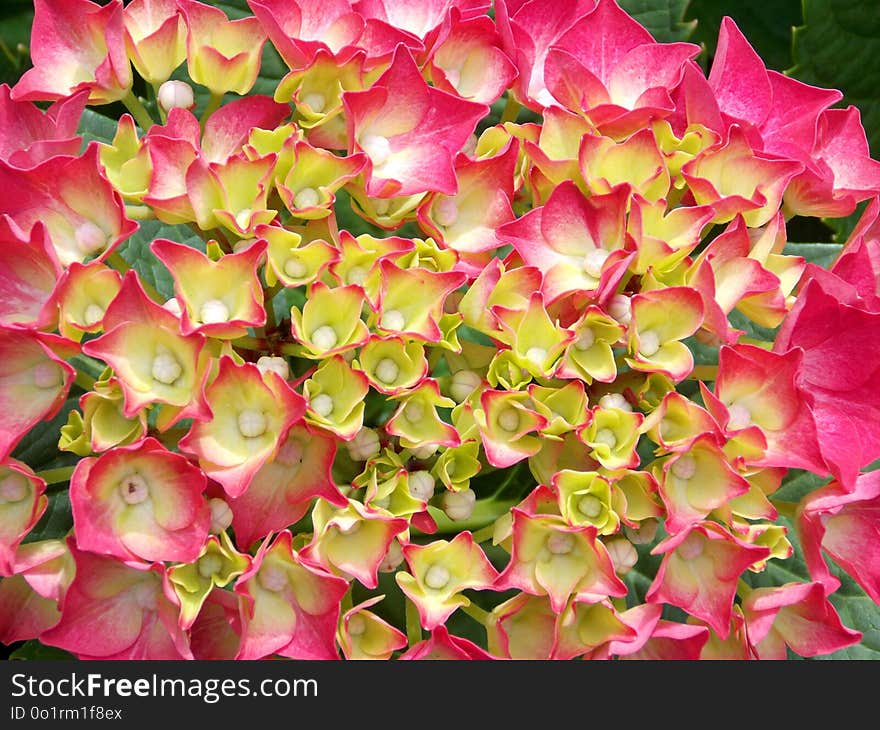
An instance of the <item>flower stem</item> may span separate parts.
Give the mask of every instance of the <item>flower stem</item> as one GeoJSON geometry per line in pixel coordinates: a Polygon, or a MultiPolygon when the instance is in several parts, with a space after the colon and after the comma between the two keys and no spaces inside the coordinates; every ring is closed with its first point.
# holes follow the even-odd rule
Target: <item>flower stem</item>
{"type": "Polygon", "coordinates": [[[407,599],[405,612],[406,620],[406,632],[408,643],[411,648],[422,640],[422,632],[418,610],[415,604],[411,601],[407,599]]]}
{"type": "Polygon", "coordinates": [[[714,365],[696,365],[687,377],[688,380],[714,381],[717,379],[718,371],[718,367],[714,365]]]}
{"type": "Polygon", "coordinates": [[[62,467],[36,472],[37,477],[45,481],[47,485],[65,482],[69,480],[74,471],[75,467],[72,466],[68,467],[62,467]]]}
{"type": "Polygon", "coordinates": [[[77,368],[74,382],[85,391],[90,391],[94,388],[95,378],[84,372],[78,369],[77,368]]]}
{"type": "Polygon", "coordinates": [[[471,603],[461,607],[462,611],[481,624],[485,626],[488,618],[489,618],[489,613],[475,604],[471,603]]]}
{"type": "Polygon", "coordinates": [[[140,127],[145,132],[153,126],[154,121],[144,105],[138,97],[131,90],[122,98],[122,102],[140,127]]]}
{"type": "Polygon", "coordinates": [[[475,543],[481,543],[490,539],[494,536],[495,528],[495,523],[493,523],[474,532],[473,531],[472,537],[475,543]]]}
{"type": "Polygon", "coordinates": [[[266,339],[247,336],[243,336],[232,341],[231,344],[235,347],[253,351],[261,351],[269,349],[269,344],[266,339]]]}
{"type": "Polygon", "coordinates": [[[429,512],[437,524],[437,534],[443,534],[457,533],[467,530],[479,530],[493,525],[496,519],[509,511],[511,507],[515,506],[519,500],[499,501],[490,498],[488,499],[477,500],[471,517],[466,520],[454,521],[447,517],[445,513],[438,509],[429,506],[429,512]]]}
{"type": "Polygon", "coordinates": [[[506,122],[515,122],[519,112],[522,107],[512,96],[508,95],[505,107],[500,120],[502,124],[506,122]]]}

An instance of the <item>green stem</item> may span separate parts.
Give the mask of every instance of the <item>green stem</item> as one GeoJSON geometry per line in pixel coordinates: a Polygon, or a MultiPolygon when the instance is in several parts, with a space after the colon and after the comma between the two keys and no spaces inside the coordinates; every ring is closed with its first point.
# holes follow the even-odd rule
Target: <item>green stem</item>
{"type": "Polygon", "coordinates": [[[138,97],[130,90],[121,101],[144,132],[150,129],[153,125],[154,121],[144,105],[138,97]]]}
{"type": "Polygon", "coordinates": [[[94,388],[95,378],[80,370],[76,370],[75,380],[74,382],[85,391],[90,391],[94,388]]]}
{"type": "Polygon", "coordinates": [[[493,523],[472,533],[472,537],[474,542],[479,544],[493,538],[495,530],[495,523],[493,523]]]}
{"type": "Polygon", "coordinates": [[[165,111],[162,107],[158,102],[159,94],[159,89],[162,84],[154,83],[152,85],[153,97],[156,102],[156,107],[160,117],[161,123],[164,124],[167,122],[167,115],[165,111]]]}
{"type": "Polygon", "coordinates": [[[714,365],[696,365],[686,379],[691,380],[714,381],[717,379],[718,371],[718,367],[714,365]]]}
{"type": "Polygon", "coordinates": [[[266,339],[255,337],[245,336],[232,340],[231,344],[235,347],[253,351],[261,351],[269,349],[269,344],[266,339]]]}
{"type": "Polygon", "coordinates": [[[65,482],[69,480],[75,468],[76,467],[71,466],[69,467],[62,467],[36,472],[37,477],[45,481],[47,485],[65,482]]]}
{"type": "Polygon", "coordinates": [[[470,605],[461,606],[461,610],[479,623],[485,626],[490,614],[486,611],[473,603],[468,604],[470,605]]]}
{"type": "Polygon", "coordinates": [[[504,110],[500,119],[500,123],[511,122],[515,122],[519,112],[522,107],[512,96],[508,96],[504,110]]]}
{"type": "Polygon", "coordinates": [[[135,205],[125,205],[125,213],[128,218],[132,220],[151,220],[156,218],[153,210],[149,206],[135,205]]]}
{"type": "Polygon", "coordinates": [[[415,604],[411,600],[406,600],[406,607],[405,611],[406,621],[406,632],[408,643],[411,648],[422,640],[422,632],[418,610],[415,604]]]}
{"type": "Polygon", "coordinates": [[[206,122],[213,112],[217,110],[221,104],[223,99],[223,94],[216,94],[212,93],[208,102],[200,118],[200,126],[203,131],[206,122]]]}
{"type": "Polygon", "coordinates": [[[490,499],[477,500],[471,517],[466,520],[456,521],[451,520],[444,512],[430,505],[429,512],[437,524],[437,534],[443,534],[458,533],[466,530],[475,531],[493,525],[498,518],[506,513],[520,501],[518,500],[497,501],[490,499]]]}

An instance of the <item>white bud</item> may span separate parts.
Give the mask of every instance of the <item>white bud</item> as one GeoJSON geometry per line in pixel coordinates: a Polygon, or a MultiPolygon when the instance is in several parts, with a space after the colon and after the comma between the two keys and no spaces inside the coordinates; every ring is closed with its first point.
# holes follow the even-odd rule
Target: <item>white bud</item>
{"type": "Polygon", "coordinates": [[[379,453],[380,449],[380,441],[377,432],[373,429],[366,427],[362,427],[351,441],[345,442],[350,456],[355,461],[366,461],[379,453]]]}
{"type": "Polygon", "coordinates": [[[320,193],[314,188],[310,187],[306,187],[297,192],[294,198],[293,203],[295,208],[300,209],[317,206],[320,201],[320,193]]]}
{"type": "Polygon", "coordinates": [[[450,395],[459,403],[466,401],[473,391],[481,385],[483,381],[480,375],[472,370],[458,370],[453,376],[450,388],[450,395]]]}
{"type": "Polygon", "coordinates": [[[310,406],[313,411],[322,417],[326,418],[334,411],[334,403],[332,397],[327,394],[321,393],[310,400],[310,406]]]}
{"type": "Polygon", "coordinates": [[[639,334],[639,353],[645,357],[651,357],[659,351],[661,343],[658,334],[652,330],[648,330],[639,334]]]}
{"type": "Polygon", "coordinates": [[[209,324],[225,322],[229,320],[229,309],[223,301],[215,299],[211,299],[203,303],[200,309],[200,318],[202,323],[209,324]]]}
{"type": "Polygon", "coordinates": [[[169,352],[160,352],[154,357],[151,369],[151,375],[154,381],[167,385],[171,385],[182,375],[183,369],[181,365],[175,357],[169,352]]]}
{"type": "Polygon", "coordinates": [[[641,522],[636,529],[629,526],[624,527],[625,533],[629,540],[635,544],[649,544],[654,540],[658,527],[658,522],[652,519],[648,519],[641,522]]]}
{"type": "Polygon", "coordinates": [[[596,496],[587,494],[583,496],[578,503],[578,509],[586,518],[596,518],[601,514],[602,508],[602,503],[596,496]]]}
{"type": "Polygon", "coordinates": [[[12,471],[0,480],[0,504],[9,503],[16,503],[25,499],[30,493],[28,480],[22,475],[12,471]]]}
{"type": "Polygon", "coordinates": [[[268,423],[265,415],[263,412],[251,409],[247,409],[239,412],[237,420],[238,428],[241,435],[246,438],[256,438],[262,436],[266,431],[268,427],[268,423]]]}
{"type": "Polygon", "coordinates": [[[370,158],[373,165],[377,167],[382,165],[387,161],[391,154],[391,147],[388,139],[382,136],[376,135],[367,135],[361,142],[361,146],[364,151],[370,158]]]}
{"type": "Polygon", "coordinates": [[[312,343],[320,350],[328,351],[334,348],[338,342],[338,336],[334,328],[328,325],[323,325],[315,329],[311,336],[312,343]]]}
{"type": "Polygon", "coordinates": [[[33,377],[33,382],[36,387],[42,389],[53,389],[58,387],[62,384],[64,377],[63,371],[56,362],[48,361],[37,364],[32,371],[33,377]]]}
{"type": "Polygon", "coordinates": [[[543,366],[548,356],[548,353],[546,349],[538,347],[530,347],[525,354],[525,358],[537,366],[543,366]]]}
{"type": "Polygon", "coordinates": [[[628,296],[621,294],[615,294],[609,302],[608,312],[612,318],[624,325],[628,325],[631,320],[631,303],[628,296]]]}
{"type": "Polygon", "coordinates": [[[383,329],[399,331],[405,329],[406,321],[404,316],[399,310],[393,309],[384,312],[381,318],[380,324],[383,329]]]}
{"type": "Polygon", "coordinates": [[[179,318],[182,314],[182,309],[180,304],[177,299],[172,297],[165,302],[162,307],[173,314],[179,318]]]}
{"type": "Polygon", "coordinates": [[[277,374],[285,381],[290,377],[290,370],[288,362],[285,358],[276,356],[264,356],[259,357],[256,364],[261,373],[273,372],[277,374]]]}
{"type": "Polygon", "coordinates": [[[516,432],[520,427],[520,415],[518,411],[512,407],[506,407],[498,416],[497,423],[501,429],[509,433],[516,432]]]}
{"type": "Polygon", "coordinates": [[[582,352],[591,348],[595,342],[595,337],[593,331],[589,328],[584,328],[579,335],[577,340],[575,340],[574,345],[575,349],[582,352]]]}
{"type": "Polygon", "coordinates": [[[85,309],[83,317],[84,323],[87,326],[92,326],[101,320],[105,313],[104,308],[95,303],[90,303],[85,309]]]}
{"type": "Polygon", "coordinates": [[[407,421],[411,423],[419,423],[424,417],[425,413],[425,409],[422,403],[412,400],[407,403],[403,411],[403,414],[407,421]]]}
{"type": "Polygon", "coordinates": [[[610,409],[612,408],[629,412],[633,410],[631,405],[621,393],[609,393],[604,395],[599,399],[598,403],[601,408],[610,409]]]}
{"type": "Polygon", "coordinates": [[[292,256],[287,258],[284,264],[283,269],[286,276],[292,279],[299,279],[305,276],[308,272],[308,267],[303,261],[298,258],[292,256]]]}
{"type": "Polygon", "coordinates": [[[356,285],[360,286],[363,285],[367,277],[368,271],[364,267],[358,266],[353,266],[348,271],[346,277],[346,283],[349,285],[356,285]]]}
{"type": "Polygon", "coordinates": [[[427,587],[434,590],[440,590],[447,586],[451,578],[450,572],[445,566],[438,564],[434,564],[429,567],[424,576],[424,582],[427,587]]]}
{"type": "Polygon", "coordinates": [[[548,537],[546,543],[547,548],[552,555],[563,555],[571,553],[574,548],[575,542],[574,538],[571,533],[554,531],[548,537]]]}
{"type": "Polygon", "coordinates": [[[415,499],[425,502],[429,501],[433,497],[435,489],[435,479],[426,471],[417,471],[409,474],[408,481],[408,485],[410,493],[415,499]]]}
{"type": "Polygon", "coordinates": [[[394,383],[397,379],[400,371],[398,364],[393,360],[389,358],[382,358],[377,364],[375,370],[375,377],[381,382],[387,385],[394,383]]]}
{"type": "Polygon", "coordinates": [[[596,434],[593,440],[594,443],[599,444],[603,444],[607,446],[611,449],[614,449],[617,445],[617,439],[613,431],[607,428],[601,428],[596,434]]]}
{"type": "Polygon", "coordinates": [[[210,578],[219,572],[222,568],[223,562],[221,556],[211,553],[199,557],[197,565],[200,576],[204,578],[210,578]]]}
{"type": "Polygon", "coordinates": [[[476,499],[476,495],[474,491],[469,489],[465,489],[457,492],[449,491],[445,492],[442,499],[442,508],[448,518],[454,521],[461,521],[470,518],[474,511],[476,499]]]}
{"type": "Polygon", "coordinates": [[[319,114],[323,112],[326,106],[326,99],[324,95],[318,92],[311,92],[303,95],[302,102],[306,105],[311,108],[312,111],[319,114]]]}
{"type": "Polygon", "coordinates": [[[350,616],[347,622],[347,629],[350,636],[362,636],[366,631],[367,627],[367,623],[363,616],[359,613],[350,616]]]}
{"type": "Polygon", "coordinates": [[[378,570],[382,572],[390,572],[395,570],[403,562],[404,557],[400,543],[395,539],[390,543],[385,556],[379,565],[378,570]]]}
{"type": "Polygon", "coordinates": [[[232,523],[233,514],[227,502],[220,498],[212,498],[208,500],[211,515],[210,534],[219,534],[225,531],[232,523]]]}
{"type": "Polygon", "coordinates": [[[168,80],[159,87],[157,98],[161,108],[167,112],[174,108],[192,109],[195,103],[193,89],[188,83],[180,80],[168,80]]]}
{"type": "Polygon", "coordinates": [[[608,541],[605,545],[617,573],[622,575],[628,572],[638,561],[638,554],[632,543],[628,540],[622,537],[617,537],[608,541]]]}
{"type": "Polygon", "coordinates": [[[428,459],[436,453],[438,446],[437,444],[433,444],[427,443],[410,449],[411,454],[415,459],[424,460],[428,459]]]}

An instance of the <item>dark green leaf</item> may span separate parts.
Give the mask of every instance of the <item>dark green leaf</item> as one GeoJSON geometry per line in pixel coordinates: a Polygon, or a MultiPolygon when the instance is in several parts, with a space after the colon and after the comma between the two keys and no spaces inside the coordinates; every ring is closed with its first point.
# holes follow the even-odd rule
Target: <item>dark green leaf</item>
{"type": "Polygon", "coordinates": [[[24,543],[29,543],[52,539],[63,539],[73,527],[73,522],[71,506],[67,489],[49,495],[49,502],[46,511],[38,523],[25,539],[24,543]]]}
{"type": "Polygon", "coordinates": [[[13,458],[20,460],[36,470],[58,466],[54,462],[59,456],[58,443],[60,435],[60,429],[67,421],[69,411],[76,408],[78,404],[78,397],[70,397],[64,403],[56,416],[47,422],[41,422],[34,426],[18,445],[12,454],[13,458]]]}
{"type": "Polygon", "coordinates": [[[720,23],[724,16],[731,17],[765,62],[768,68],[783,71],[792,66],[791,48],[793,27],[801,22],[801,0],[725,0],[692,0],[686,16],[687,20],[697,20],[697,27],[690,39],[692,42],[705,44],[709,59],[714,54],[720,23]]]}
{"type": "Polygon", "coordinates": [[[794,31],[794,58],[796,65],[792,74],[804,82],[824,87],[840,89],[844,94],[843,105],[852,104],[859,108],[874,156],[880,153],[880,66],[876,63],[880,52],[880,15],[876,3],[866,3],[862,0],[803,0],[803,25],[794,31]]]}
{"type": "Polygon", "coordinates": [[[797,255],[802,256],[808,261],[826,269],[830,268],[836,260],[842,248],[842,244],[828,243],[787,243],[782,253],[789,255],[797,255]]]}
{"type": "Polygon", "coordinates": [[[34,639],[26,642],[17,649],[10,653],[9,660],[76,660],[75,656],[59,648],[44,645],[34,639]]]}
{"type": "Polygon", "coordinates": [[[140,228],[120,247],[120,253],[129,265],[137,271],[141,279],[157,290],[166,299],[173,296],[173,280],[168,270],[150,249],[150,245],[156,238],[163,238],[178,242],[205,251],[205,242],[190,228],[184,225],[170,225],[154,220],[140,222],[140,228]]]}
{"type": "Polygon", "coordinates": [[[691,0],[620,0],[620,6],[641,24],[660,42],[678,42],[688,40],[697,25],[696,21],[684,22],[684,15],[691,0]]]}
{"type": "Polygon", "coordinates": [[[112,143],[117,128],[117,124],[116,120],[112,119],[89,108],[84,110],[79,126],[78,132],[83,138],[83,146],[94,140],[108,144],[112,143]]]}

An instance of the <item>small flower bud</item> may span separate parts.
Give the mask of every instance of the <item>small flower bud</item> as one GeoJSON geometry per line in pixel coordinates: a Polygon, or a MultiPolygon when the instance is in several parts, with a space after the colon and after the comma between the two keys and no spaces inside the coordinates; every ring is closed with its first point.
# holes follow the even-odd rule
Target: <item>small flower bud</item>
{"type": "Polygon", "coordinates": [[[349,454],[353,461],[366,461],[379,453],[380,447],[380,442],[377,432],[373,429],[364,426],[355,436],[354,439],[346,443],[349,454]]]}
{"type": "Polygon", "coordinates": [[[404,556],[399,542],[395,539],[390,544],[385,556],[378,566],[379,572],[392,572],[403,562],[404,556]]]}
{"type": "Polygon", "coordinates": [[[460,370],[454,374],[450,389],[450,394],[454,400],[459,403],[464,402],[483,381],[479,374],[471,370],[460,370]]]}
{"type": "Polygon", "coordinates": [[[192,109],[195,105],[194,95],[192,87],[186,82],[179,80],[170,80],[163,83],[159,88],[157,97],[160,107],[167,112],[174,108],[192,109]]]}
{"type": "Polygon", "coordinates": [[[442,502],[442,508],[449,519],[456,521],[462,521],[470,518],[474,510],[476,499],[475,491],[468,489],[456,492],[448,491],[443,495],[442,502]]]}
{"type": "Polygon", "coordinates": [[[624,537],[617,537],[608,541],[605,545],[611,559],[614,565],[615,571],[620,575],[626,574],[638,561],[638,554],[632,543],[624,537]]]}
{"type": "Polygon", "coordinates": [[[621,393],[608,393],[600,398],[598,402],[599,406],[606,409],[614,408],[625,411],[632,412],[633,409],[631,405],[621,393]]]}
{"type": "Polygon", "coordinates": [[[417,471],[409,474],[408,483],[410,494],[416,499],[426,502],[433,498],[435,487],[435,479],[426,471],[417,471]]]}
{"type": "Polygon", "coordinates": [[[656,520],[648,519],[641,522],[638,528],[634,529],[625,525],[625,531],[626,535],[631,542],[635,544],[647,544],[652,543],[656,535],[658,524],[656,520]]]}
{"type": "Polygon", "coordinates": [[[256,365],[262,374],[269,372],[274,372],[286,381],[290,375],[289,365],[286,359],[282,357],[272,356],[261,356],[257,361],[256,365]]]}
{"type": "Polygon", "coordinates": [[[220,498],[213,498],[208,501],[211,514],[210,534],[219,534],[225,531],[232,523],[233,514],[227,502],[220,498]]]}

